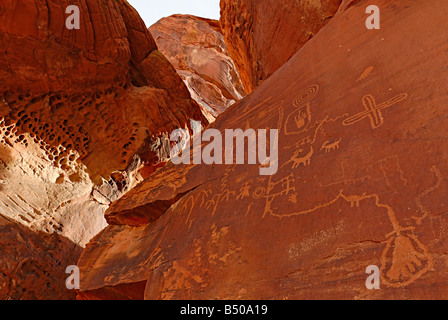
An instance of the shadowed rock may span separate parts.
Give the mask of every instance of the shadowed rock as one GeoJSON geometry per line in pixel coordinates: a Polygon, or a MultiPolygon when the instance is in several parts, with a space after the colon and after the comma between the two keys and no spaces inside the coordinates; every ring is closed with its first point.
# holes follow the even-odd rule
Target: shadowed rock
{"type": "Polygon", "coordinates": [[[0,215],[0,300],[59,300],[74,299],[76,295],[75,291],[66,289],[65,281],[68,276],[65,272],[67,266],[75,265],[81,252],[81,247],[64,237],[55,234],[49,235],[42,232],[34,231],[0,215]]]}

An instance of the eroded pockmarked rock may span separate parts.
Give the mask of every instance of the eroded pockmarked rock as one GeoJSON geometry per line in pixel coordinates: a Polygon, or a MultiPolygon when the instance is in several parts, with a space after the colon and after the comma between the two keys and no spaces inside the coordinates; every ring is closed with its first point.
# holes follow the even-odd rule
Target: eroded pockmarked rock
{"type": "Polygon", "coordinates": [[[103,213],[111,201],[115,200],[138,180],[137,171],[140,165],[154,166],[163,160],[161,156],[167,133],[179,127],[185,128],[191,119],[205,121],[198,106],[171,64],[157,49],[155,42],[138,14],[125,0],[27,1],[4,0],[0,5],[0,213],[36,232],[57,233],[82,246],[107,225],[103,213]],[[69,30],[65,27],[66,9],[70,4],[80,7],[80,29],[69,30]]]}
{"type": "Polygon", "coordinates": [[[165,57],[158,51],[153,39],[135,10],[125,0],[112,2],[100,0],[77,1],[81,14],[81,27],[78,31],[65,29],[65,9],[69,2],[62,0],[43,5],[30,1],[25,4],[7,0],[0,5],[0,49],[3,58],[0,62],[0,140],[2,147],[2,199],[0,206],[6,215],[24,224],[50,233],[70,224],[69,237],[78,243],[85,243],[105,225],[99,220],[107,204],[101,187],[92,193],[93,184],[100,185],[112,176],[111,184],[122,184],[117,193],[127,190],[131,181],[129,169],[143,163],[153,164],[158,162],[158,150],[152,147],[168,133],[189,123],[190,119],[203,120],[202,114],[180,78],[165,57]],[[90,226],[96,226],[92,232],[82,230],[90,226]],[[99,212],[94,219],[84,217],[90,212],[92,216],[99,212]],[[125,176],[122,181],[115,181],[117,176],[125,176]]]}
{"type": "Polygon", "coordinates": [[[221,113],[234,103],[247,95],[235,66],[229,55],[228,49],[221,31],[219,21],[211,20],[188,15],[174,15],[163,19],[152,25],[149,29],[155,40],[159,50],[166,56],[183,79],[189,89],[192,96],[198,103],[207,119],[212,121],[221,113]]]}
{"type": "Polygon", "coordinates": [[[144,299],[230,299],[401,298],[447,298],[447,274],[445,251],[447,216],[448,169],[446,96],[448,71],[446,67],[447,34],[439,32],[445,24],[448,5],[447,1],[419,2],[378,0],[377,5],[381,6],[382,29],[373,33],[357,23],[365,16],[366,1],[360,1],[337,16],[288,62],[245,99],[224,112],[212,126],[221,130],[247,125],[252,129],[279,128],[279,172],[273,176],[258,176],[258,166],[181,166],[176,170],[169,166],[157,172],[112,206],[109,213],[115,215],[151,207],[156,201],[171,199],[180,194],[185,194],[157,220],[139,227],[109,226],[85,248],[79,263],[84,274],[80,297],[90,298],[90,292],[101,289],[103,294],[113,288],[146,282],[144,299]],[[365,269],[370,265],[377,265],[381,272],[381,290],[367,290],[365,269]]]}
{"type": "Polygon", "coordinates": [[[41,143],[47,152],[49,160],[59,167],[68,167],[79,159],[86,165],[93,180],[103,177],[107,179],[109,174],[117,170],[125,170],[135,155],[144,144],[144,140],[184,125],[190,118],[201,119],[198,107],[190,98],[189,92],[166,58],[158,51],[153,39],[135,10],[125,1],[88,0],[79,2],[82,24],[80,30],[69,30],[65,28],[65,1],[54,2],[47,6],[39,6],[32,1],[18,11],[19,4],[14,1],[2,2],[3,13],[0,27],[3,58],[0,63],[3,126],[9,129],[5,137],[12,141],[21,136],[20,141],[41,143]]]}
{"type": "Polygon", "coordinates": [[[230,55],[235,63],[240,74],[247,92],[251,92],[285,63],[325,25],[333,17],[342,1],[338,0],[285,0],[281,1],[273,0],[221,0],[221,16],[220,20],[225,40],[229,48],[230,55]]]}

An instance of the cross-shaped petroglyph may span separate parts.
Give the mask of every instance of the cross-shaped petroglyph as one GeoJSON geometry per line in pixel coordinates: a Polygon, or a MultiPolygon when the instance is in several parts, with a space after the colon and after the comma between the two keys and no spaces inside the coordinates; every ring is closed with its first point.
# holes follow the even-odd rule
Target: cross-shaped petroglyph
{"type": "Polygon", "coordinates": [[[372,128],[375,129],[379,127],[384,123],[384,119],[381,110],[388,108],[406,99],[408,95],[405,93],[398,95],[391,99],[381,104],[377,105],[375,100],[372,95],[367,95],[363,97],[363,104],[366,110],[346,119],[341,123],[345,126],[352,125],[366,118],[369,118],[371,123],[372,128]]]}

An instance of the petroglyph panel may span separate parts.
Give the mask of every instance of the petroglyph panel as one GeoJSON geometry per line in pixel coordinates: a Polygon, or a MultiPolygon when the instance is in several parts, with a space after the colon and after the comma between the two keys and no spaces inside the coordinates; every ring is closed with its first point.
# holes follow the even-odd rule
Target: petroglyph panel
{"type": "MultiPolygon", "coordinates": [[[[343,11],[306,46],[251,94],[221,115],[212,126],[222,132],[228,128],[279,129],[279,170],[274,176],[259,176],[259,166],[196,166],[189,170],[181,184],[172,188],[163,186],[164,174],[174,176],[171,170],[163,169],[123,200],[129,208],[132,201],[153,203],[162,198],[181,196],[158,220],[143,228],[147,234],[157,235],[156,244],[149,235],[139,239],[141,257],[134,263],[136,272],[149,273],[145,298],[151,299],[166,298],[177,299],[200,298],[289,299],[332,298],[366,299],[379,298],[448,298],[448,263],[445,246],[448,239],[448,154],[446,150],[448,138],[447,90],[445,60],[441,59],[448,41],[434,43],[430,38],[441,28],[425,22],[424,15],[433,12],[433,7],[421,2],[398,1],[391,5],[390,1],[380,0],[384,16],[390,24],[387,40],[380,36],[366,37],[364,28],[352,27],[347,21],[365,13],[357,5],[343,11]],[[381,290],[369,291],[365,286],[365,268],[370,265],[380,266],[381,290]],[[163,262],[153,268],[144,267],[152,248],[163,249],[163,262]],[[231,244],[217,254],[210,239],[219,239],[219,234],[231,244]],[[404,29],[417,35],[420,41],[409,41],[403,51],[404,29]],[[332,51],[325,57],[319,54],[323,43],[332,51]],[[427,75],[422,83],[422,71],[427,75]]],[[[133,280],[132,276],[118,271],[120,283],[133,280]]],[[[93,266],[99,270],[105,269],[103,260],[93,266]]],[[[437,0],[438,6],[448,9],[446,2],[437,0]]],[[[119,251],[113,251],[117,260],[121,260],[119,251]]],[[[105,254],[112,249],[103,246],[105,254]]]]}

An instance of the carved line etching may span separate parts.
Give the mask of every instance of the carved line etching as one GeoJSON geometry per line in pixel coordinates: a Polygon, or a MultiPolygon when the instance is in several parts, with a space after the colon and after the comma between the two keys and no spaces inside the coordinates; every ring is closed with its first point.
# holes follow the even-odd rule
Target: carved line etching
{"type": "MultiPolygon", "coordinates": [[[[267,178],[256,178],[245,181],[244,185],[237,190],[232,190],[227,187],[229,177],[234,171],[235,167],[228,167],[221,181],[222,192],[212,195],[211,188],[191,196],[184,202],[182,212],[188,215],[186,222],[191,227],[190,217],[194,206],[208,209],[212,216],[216,213],[219,203],[233,199],[237,201],[251,198],[255,201],[250,202],[245,213],[247,216],[252,210],[256,201],[263,199],[265,203],[262,217],[271,216],[278,218],[286,218],[308,214],[329,207],[340,200],[347,202],[352,207],[360,208],[362,201],[374,200],[376,207],[385,209],[393,231],[385,236],[387,240],[385,248],[381,256],[381,275],[385,284],[391,287],[401,287],[409,285],[433,268],[433,260],[427,249],[417,238],[413,232],[415,228],[401,226],[393,209],[388,205],[381,202],[378,194],[347,195],[342,188],[335,198],[327,202],[318,204],[311,208],[296,212],[279,215],[273,207],[273,202],[279,197],[287,197],[287,201],[297,204],[297,197],[294,174],[290,174],[286,177],[277,181],[271,176],[267,178]]],[[[295,144],[296,149],[291,159],[281,167],[292,164],[292,169],[298,169],[301,165],[308,166],[317,151],[328,153],[339,150],[343,138],[335,138],[327,140],[319,146],[315,146],[316,141],[325,124],[346,118],[342,123],[346,127],[369,117],[373,130],[379,127],[385,122],[381,110],[388,108],[407,98],[407,94],[401,94],[381,104],[377,105],[373,95],[364,95],[363,102],[365,111],[351,117],[346,114],[332,118],[328,116],[311,124],[311,101],[317,94],[319,90],[319,85],[312,85],[295,97],[293,104],[296,108],[283,122],[284,112],[282,107],[278,105],[279,126],[285,135],[304,134],[310,133],[295,144]]],[[[393,169],[399,170],[401,180],[406,186],[407,182],[397,162],[394,167],[387,167],[386,158],[380,161],[382,175],[388,184],[393,188],[393,183],[388,183],[389,171],[393,169]]],[[[416,199],[417,205],[425,215],[418,219],[424,219],[427,213],[421,204],[420,199],[437,187],[439,183],[434,187],[429,189],[416,199]]],[[[344,179],[341,183],[346,183],[343,163],[342,165],[344,179]]],[[[260,105],[267,103],[272,98],[267,98],[260,105]]],[[[367,176],[359,180],[373,179],[367,176]]],[[[433,172],[437,174],[434,168],[433,172]]]]}
{"type": "Polygon", "coordinates": [[[414,234],[405,235],[399,234],[389,240],[383,253],[381,259],[381,265],[380,269],[382,281],[386,286],[398,288],[407,286],[413,283],[427,272],[433,269],[434,263],[430,254],[426,247],[420,242],[414,234]],[[392,247],[392,243],[394,243],[394,248],[392,252],[392,262],[390,268],[388,268],[387,258],[392,247]],[[400,280],[403,276],[409,280],[404,281],[400,280]],[[420,267],[424,267],[419,270],[417,269],[420,267]]]}
{"type": "Polygon", "coordinates": [[[423,214],[421,217],[412,217],[412,219],[416,220],[416,224],[420,225],[425,218],[429,215],[429,210],[423,206],[421,201],[425,196],[439,188],[441,183],[443,179],[443,176],[439,169],[434,166],[430,169],[433,174],[434,174],[436,178],[436,182],[435,185],[429,188],[419,195],[415,200],[415,202],[418,208],[423,214]]]}
{"type": "Polygon", "coordinates": [[[373,72],[375,68],[372,66],[371,66],[367,68],[356,81],[358,82],[364,80],[369,77],[369,75],[373,72]]]}
{"type": "Polygon", "coordinates": [[[343,123],[344,126],[349,126],[354,124],[368,117],[370,121],[372,128],[375,129],[379,127],[384,123],[384,119],[381,110],[388,108],[406,99],[408,95],[406,93],[398,95],[391,99],[381,104],[377,105],[375,100],[372,95],[367,95],[363,97],[363,104],[366,110],[344,120],[343,123]]]}
{"type": "Polygon", "coordinates": [[[286,119],[285,124],[285,135],[296,134],[307,130],[307,127],[311,121],[311,117],[310,104],[312,100],[317,94],[319,90],[319,85],[312,85],[297,95],[294,99],[293,104],[297,109],[290,113],[286,119]],[[288,124],[291,124],[294,123],[297,129],[290,131],[288,124]],[[293,121],[290,120],[293,119],[293,121]]]}
{"type": "Polygon", "coordinates": [[[340,143],[342,139],[341,138],[331,143],[330,141],[325,141],[320,150],[323,151],[323,150],[327,153],[338,150],[340,146],[340,143]]]}
{"type": "MultiPolygon", "coordinates": [[[[390,237],[381,258],[382,263],[381,272],[385,284],[392,287],[402,287],[411,283],[433,268],[432,258],[425,246],[418,240],[414,234],[405,235],[401,232],[413,230],[415,228],[403,228],[399,223],[394,212],[390,206],[380,203],[378,195],[344,195],[343,191],[334,199],[327,203],[319,205],[311,209],[286,215],[276,215],[271,207],[272,202],[275,197],[282,194],[282,192],[271,195],[267,189],[264,215],[268,214],[282,218],[309,213],[329,206],[342,198],[353,206],[360,207],[360,201],[374,197],[376,206],[386,209],[394,231],[386,237],[390,237]],[[395,245],[392,254],[392,265],[387,269],[387,257],[391,249],[393,243],[395,245]],[[403,281],[402,276],[408,279],[403,281]]],[[[379,127],[385,122],[381,111],[407,98],[407,94],[401,94],[384,103],[377,105],[373,96],[367,94],[363,99],[363,103],[366,110],[343,121],[344,126],[352,125],[368,117],[374,130],[379,127]]],[[[311,119],[310,98],[303,107],[289,115],[285,123],[285,134],[306,132],[311,119]],[[294,132],[288,132],[288,121],[293,115],[297,128],[303,130],[294,132]]],[[[324,123],[329,121],[328,117],[317,123],[313,139],[309,136],[297,143],[303,145],[307,143],[311,145],[310,150],[305,156],[298,156],[303,152],[303,148],[297,149],[287,164],[293,162],[293,170],[301,165],[308,166],[314,153],[313,145],[324,123]]],[[[330,152],[338,150],[342,139],[331,142],[326,140],[321,147],[320,151],[330,152]]],[[[382,161],[381,168],[383,175],[387,182],[387,172],[382,161]]],[[[362,78],[366,78],[374,68],[366,70],[362,78]]],[[[283,191],[287,194],[291,191],[295,191],[294,187],[290,188],[289,186],[283,191]]],[[[400,170],[400,180],[407,184],[402,171],[400,170]]],[[[295,203],[296,199],[295,195],[290,195],[289,200],[295,203]]],[[[300,108],[300,100],[296,100],[294,105],[300,108]]],[[[308,95],[313,98],[315,94],[308,95]]]]}
{"type": "Polygon", "coordinates": [[[366,195],[345,195],[342,189],[337,197],[328,202],[317,205],[310,209],[283,215],[275,214],[271,208],[271,204],[272,200],[266,202],[265,213],[277,217],[282,218],[302,215],[312,213],[321,209],[327,208],[341,199],[349,203],[351,207],[360,207],[360,202],[369,199],[374,199],[377,207],[386,209],[388,216],[393,228],[393,232],[385,236],[389,239],[381,257],[381,274],[383,279],[383,283],[390,287],[403,287],[412,283],[434,267],[433,260],[427,249],[417,238],[412,232],[414,227],[403,228],[398,221],[395,212],[389,205],[381,203],[378,194],[366,195]],[[387,257],[392,255],[392,262],[389,266],[387,257]],[[392,244],[394,244],[393,250],[391,253],[392,244]],[[402,280],[404,276],[406,280],[402,280]]]}
{"type": "Polygon", "coordinates": [[[292,168],[293,169],[299,168],[300,166],[301,165],[306,166],[310,165],[312,156],[314,155],[314,150],[312,146],[309,152],[309,153],[302,157],[299,157],[299,153],[300,155],[303,151],[303,149],[298,149],[294,152],[294,156],[287,162],[285,164],[293,163],[292,168]]]}
{"type": "MultiPolygon", "coordinates": [[[[315,150],[313,145],[316,141],[319,132],[325,123],[334,122],[336,119],[331,119],[327,116],[323,120],[315,122],[313,126],[310,127],[311,119],[311,109],[310,104],[319,91],[319,87],[316,83],[301,92],[294,98],[293,105],[297,108],[286,117],[284,128],[284,133],[286,136],[291,135],[298,134],[309,131],[313,127],[315,128],[312,139],[310,134],[296,143],[297,148],[294,152],[290,160],[283,164],[282,167],[292,163],[292,169],[298,169],[301,165],[306,166],[311,165],[311,159],[315,153],[315,150]],[[303,146],[307,144],[311,147],[306,152],[303,146]],[[303,151],[308,153],[303,155],[303,151]]],[[[332,143],[328,142],[320,147],[320,151],[324,150],[328,152],[337,150],[342,139],[340,139],[336,142],[332,143]]]]}
{"type": "Polygon", "coordinates": [[[190,219],[193,209],[198,202],[197,201],[202,195],[202,199],[199,204],[199,207],[203,207],[204,204],[207,198],[212,192],[212,190],[202,190],[197,194],[197,198],[195,198],[195,194],[188,197],[185,202],[179,214],[183,214],[187,213],[187,218],[185,224],[188,224],[190,229],[191,228],[192,222],[190,219]]]}
{"type": "Polygon", "coordinates": [[[309,123],[311,119],[310,105],[308,103],[307,105],[303,107],[298,110],[296,110],[288,116],[285,122],[285,135],[287,135],[296,134],[301,132],[306,131],[306,127],[309,123]],[[288,123],[292,123],[291,118],[294,120],[295,127],[299,130],[297,131],[291,131],[291,133],[288,129],[288,123]]]}
{"type": "MultiPolygon", "coordinates": [[[[389,181],[389,177],[390,173],[388,173],[385,167],[389,164],[391,159],[396,162],[392,163],[395,165],[395,170],[399,175],[399,177],[403,184],[402,186],[404,187],[408,185],[408,180],[404,177],[404,173],[400,167],[398,160],[398,155],[393,156],[384,158],[378,161],[366,168],[367,172],[372,169],[375,165],[379,165],[379,170],[381,171],[385,184],[392,189],[391,182],[389,181]]],[[[318,183],[319,187],[328,187],[341,184],[346,185],[350,185],[358,183],[363,183],[368,180],[375,181],[379,181],[381,178],[374,179],[371,175],[367,174],[361,177],[349,179],[346,175],[345,160],[341,160],[340,165],[340,169],[342,177],[341,179],[326,184],[318,183]]],[[[395,189],[394,192],[398,192],[395,189]]]]}
{"type": "Polygon", "coordinates": [[[314,145],[317,139],[319,133],[323,128],[324,124],[329,123],[335,122],[347,115],[344,115],[334,118],[325,117],[323,120],[317,121],[311,126],[305,130],[305,132],[310,130],[314,126],[314,131],[313,136],[309,135],[302,139],[297,142],[296,145],[297,148],[293,154],[289,161],[285,162],[282,166],[283,167],[291,163],[293,164],[291,169],[298,169],[301,165],[306,166],[311,165],[311,159],[315,154],[315,150],[323,151],[326,153],[334,151],[339,150],[342,139],[341,137],[333,142],[327,141],[319,148],[315,149],[314,145]],[[305,149],[304,146],[309,144],[310,148],[307,154],[302,155],[305,149]]]}

